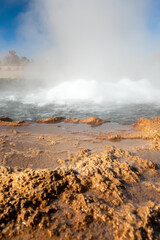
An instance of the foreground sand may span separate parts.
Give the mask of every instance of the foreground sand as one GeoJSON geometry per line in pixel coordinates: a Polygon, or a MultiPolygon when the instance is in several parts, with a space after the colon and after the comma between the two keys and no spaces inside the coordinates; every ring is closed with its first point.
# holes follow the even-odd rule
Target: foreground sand
{"type": "Polygon", "coordinates": [[[95,127],[81,122],[77,124],[69,120],[65,122],[57,122],[56,124],[32,123],[28,125],[22,122],[8,122],[0,125],[0,159],[1,163],[0,172],[0,235],[1,239],[95,239],[160,239],[160,174],[159,170],[160,156],[160,144],[159,119],[151,122],[146,122],[141,120],[133,126],[107,123],[95,127]]]}

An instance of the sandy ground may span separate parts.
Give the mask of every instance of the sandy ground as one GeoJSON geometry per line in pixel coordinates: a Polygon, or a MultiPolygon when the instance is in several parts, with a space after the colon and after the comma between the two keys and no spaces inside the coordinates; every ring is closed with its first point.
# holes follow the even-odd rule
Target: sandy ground
{"type": "Polygon", "coordinates": [[[53,124],[37,123],[26,124],[21,122],[0,125],[0,235],[1,239],[91,239],[150,239],[160,239],[160,153],[159,148],[160,139],[159,128],[156,132],[154,124],[149,124],[146,131],[142,120],[134,126],[105,123],[99,126],[93,127],[91,125],[66,121],[53,124]]]}

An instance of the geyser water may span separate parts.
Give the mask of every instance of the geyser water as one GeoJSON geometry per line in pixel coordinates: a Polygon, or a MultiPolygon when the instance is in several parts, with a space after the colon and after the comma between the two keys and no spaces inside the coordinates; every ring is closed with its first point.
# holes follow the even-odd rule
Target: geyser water
{"type": "MultiPolygon", "coordinates": [[[[15,112],[19,109],[18,117],[23,116],[33,119],[39,117],[49,116],[57,114],[66,115],[74,117],[78,116],[83,117],[87,115],[97,115],[102,117],[114,119],[113,114],[117,111],[126,112],[125,116],[130,122],[134,117],[127,118],[127,114],[132,108],[132,114],[138,117],[140,112],[143,116],[152,116],[159,111],[160,98],[159,83],[160,70],[159,51],[160,29],[153,15],[157,4],[150,0],[133,1],[123,0],[80,0],[32,0],[27,12],[20,16],[19,34],[24,38],[21,44],[21,49],[27,49],[30,53],[34,60],[26,70],[25,78],[14,87],[9,87],[1,89],[1,112],[11,105],[15,112]],[[142,111],[143,107],[147,113],[142,111]],[[150,26],[154,24],[154,29],[150,26]],[[13,104],[18,107],[13,108],[13,104]]],[[[120,116],[115,118],[120,121],[120,116]]]]}
{"type": "Polygon", "coordinates": [[[34,88],[26,87],[22,90],[23,80],[21,83],[17,82],[17,89],[14,82],[8,84],[10,85],[4,84],[0,91],[0,115],[6,115],[16,120],[30,120],[34,121],[38,119],[54,116],[62,116],[70,118],[86,118],[92,116],[96,116],[105,119],[111,120],[112,122],[125,123],[132,123],[141,117],[152,117],[160,115],[160,110],[159,105],[160,101],[159,96],[159,90],[155,95],[155,89],[151,90],[150,84],[145,81],[137,82],[132,82],[128,80],[122,80],[118,83],[108,83],[99,85],[99,83],[95,81],[88,81],[80,79],[72,82],[65,82],[51,88],[35,87],[34,88]],[[140,84],[141,88],[137,88],[140,84]],[[135,99],[135,94],[136,96],[136,102],[135,99]],[[12,86],[13,83],[14,89],[12,86]]]}

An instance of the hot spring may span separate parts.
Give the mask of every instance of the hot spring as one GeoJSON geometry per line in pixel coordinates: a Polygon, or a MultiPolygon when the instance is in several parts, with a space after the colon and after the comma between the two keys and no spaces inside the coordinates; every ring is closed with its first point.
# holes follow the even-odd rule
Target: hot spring
{"type": "Polygon", "coordinates": [[[152,89],[150,85],[144,80],[136,83],[128,80],[122,80],[117,83],[99,83],[95,81],[78,80],[71,82],[63,82],[56,86],[48,87],[33,85],[28,87],[26,81],[20,80],[0,80],[0,116],[6,115],[16,120],[25,120],[34,121],[41,118],[45,118],[55,116],[63,116],[69,118],[86,118],[93,116],[119,123],[132,123],[141,117],[154,117],[160,115],[160,95],[158,90],[152,89]]]}
{"type": "Polygon", "coordinates": [[[23,55],[33,59],[26,70],[24,79],[11,81],[5,80],[0,80],[0,115],[6,115],[14,119],[34,120],[47,117],[60,115],[65,117],[82,118],[91,116],[95,116],[115,122],[128,123],[134,122],[140,117],[152,117],[160,115],[160,86],[159,82],[160,78],[160,35],[158,1],[146,0],[139,1],[117,0],[110,1],[104,0],[31,0],[27,7],[17,20],[18,25],[17,30],[17,41],[13,46],[23,55]]]}

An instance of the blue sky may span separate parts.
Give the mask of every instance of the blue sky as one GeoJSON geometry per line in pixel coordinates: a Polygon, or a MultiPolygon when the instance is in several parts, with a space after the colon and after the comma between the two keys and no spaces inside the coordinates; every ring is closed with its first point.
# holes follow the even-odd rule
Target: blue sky
{"type": "Polygon", "coordinates": [[[6,49],[8,50],[14,45],[17,40],[17,30],[19,23],[19,15],[26,11],[28,5],[30,1],[31,0],[0,0],[0,51],[2,51],[6,49]]]}
{"type": "Polygon", "coordinates": [[[160,22],[160,0],[153,0],[153,3],[150,9],[149,10],[148,23],[149,29],[150,27],[151,32],[157,31],[158,26],[159,28],[160,22]]]}

